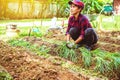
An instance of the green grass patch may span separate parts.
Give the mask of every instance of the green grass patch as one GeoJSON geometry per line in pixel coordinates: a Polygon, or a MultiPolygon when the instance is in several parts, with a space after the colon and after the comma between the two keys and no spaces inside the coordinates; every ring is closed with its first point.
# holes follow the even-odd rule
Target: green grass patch
{"type": "Polygon", "coordinates": [[[5,70],[7,69],[4,69],[4,67],[0,65],[0,80],[13,80],[12,76],[5,70]]]}
{"type": "MultiPolygon", "coordinates": [[[[106,30],[115,31],[119,31],[120,29],[120,25],[119,27],[120,23],[119,20],[120,22],[120,15],[116,15],[112,16],[114,15],[111,16],[99,15],[98,15],[96,19],[91,22],[91,23],[93,27],[98,29],[99,30],[102,28],[102,29],[106,30]],[[100,28],[100,27],[101,27],[101,28],[100,28]]],[[[96,16],[96,15],[95,14],[95,16],[96,16]]],[[[93,15],[93,17],[94,17],[94,16],[93,15]]]]}
{"type": "Polygon", "coordinates": [[[25,48],[30,50],[31,51],[36,53],[37,55],[46,57],[46,58],[50,56],[51,55],[47,54],[49,52],[49,48],[45,46],[44,45],[39,47],[36,45],[31,44],[31,43],[21,40],[17,40],[13,39],[15,40],[9,40],[8,43],[13,46],[17,46],[25,48]]]}

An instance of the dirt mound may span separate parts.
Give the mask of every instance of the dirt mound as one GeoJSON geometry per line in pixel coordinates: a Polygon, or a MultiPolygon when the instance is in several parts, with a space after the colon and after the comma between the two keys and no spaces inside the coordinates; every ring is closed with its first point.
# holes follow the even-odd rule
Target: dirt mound
{"type": "Polygon", "coordinates": [[[103,31],[98,31],[97,34],[98,32],[99,36],[103,36],[112,37],[119,37],[120,35],[120,31],[105,31],[107,32],[103,31]]]}
{"type": "Polygon", "coordinates": [[[109,32],[111,31],[107,32],[105,32],[101,31],[103,32],[98,32],[99,40],[98,42],[99,46],[100,49],[111,52],[120,52],[120,31],[113,31],[109,32]]]}
{"type": "Polygon", "coordinates": [[[120,38],[114,38],[106,36],[104,37],[100,36],[99,41],[112,44],[120,45],[120,38]]]}
{"type": "MultiPolygon", "coordinates": [[[[14,80],[80,80],[80,78],[67,69],[61,67],[57,65],[55,65],[47,59],[43,58],[44,57],[39,57],[35,55],[34,56],[31,52],[18,48],[12,47],[6,44],[2,41],[0,41],[0,63],[12,76],[14,80]]],[[[83,78],[82,80],[84,80],[83,78]]]]}

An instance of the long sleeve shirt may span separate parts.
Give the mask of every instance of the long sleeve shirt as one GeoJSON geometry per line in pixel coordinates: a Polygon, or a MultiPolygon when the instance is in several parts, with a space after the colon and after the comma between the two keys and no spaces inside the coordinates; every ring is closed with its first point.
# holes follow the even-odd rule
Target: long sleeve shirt
{"type": "Polygon", "coordinates": [[[71,16],[68,21],[68,27],[66,31],[66,34],[68,34],[71,27],[76,27],[80,32],[79,38],[80,36],[83,40],[84,39],[85,31],[87,28],[92,28],[92,27],[89,21],[86,17],[87,16],[85,16],[81,14],[79,14],[78,18],[77,19],[76,21],[74,16],[71,16]]]}

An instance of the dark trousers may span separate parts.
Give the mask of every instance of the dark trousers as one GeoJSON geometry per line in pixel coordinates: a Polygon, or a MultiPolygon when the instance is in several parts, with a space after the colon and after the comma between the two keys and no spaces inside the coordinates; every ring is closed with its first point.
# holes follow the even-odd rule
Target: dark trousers
{"type": "MultiPolygon", "coordinates": [[[[96,43],[97,43],[98,39],[97,35],[93,28],[87,28],[85,31],[85,35],[83,40],[79,43],[77,44],[84,45],[84,44],[90,46],[96,43]]],[[[74,27],[70,29],[69,33],[73,40],[74,40],[75,42],[76,38],[77,40],[80,35],[80,31],[78,31],[78,29],[74,27]]]]}

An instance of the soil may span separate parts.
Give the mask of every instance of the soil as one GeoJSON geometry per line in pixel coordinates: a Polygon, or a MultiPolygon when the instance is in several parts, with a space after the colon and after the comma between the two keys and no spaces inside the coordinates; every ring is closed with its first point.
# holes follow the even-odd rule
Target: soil
{"type": "MultiPolygon", "coordinates": [[[[90,79],[83,77],[85,76],[81,76],[77,74],[76,74],[68,69],[64,68],[59,65],[57,65],[51,62],[50,60],[43,57],[38,56],[31,52],[27,50],[25,50],[19,47],[12,47],[5,43],[6,42],[0,41],[0,65],[1,65],[10,73],[14,80],[88,80],[90,79]]],[[[99,48],[106,51],[113,52],[120,52],[120,39],[119,34],[120,36],[120,31],[116,31],[118,32],[97,32],[99,37],[99,41],[98,42],[95,46],[97,48],[99,48]]],[[[26,36],[22,39],[38,46],[45,45],[52,48],[50,52],[49,53],[53,55],[57,55],[55,51],[54,53],[54,48],[59,45],[49,43],[46,41],[41,41],[43,40],[39,38],[26,36]]],[[[60,33],[58,34],[53,35],[54,33],[50,34],[52,35],[45,35],[46,39],[52,39],[56,40],[65,41],[65,35],[60,33]]]]}
{"type": "MultiPolygon", "coordinates": [[[[41,57],[38,56],[26,50],[20,48],[14,47],[12,47],[8,45],[2,41],[0,41],[0,63],[12,76],[14,80],[80,80],[80,77],[74,73],[69,70],[65,68],[62,68],[61,66],[53,64],[52,62],[45,58],[41,57]]],[[[85,80],[84,78],[81,80],[85,80]]]]}
{"type": "Polygon", "coordinates": [[[99,39],[98,44],[99,46],[98,47],[103,50],[111,52],[120,52],[120,31],[104,32],[100,31],[102,32],[98,32],[99,39]]]}

